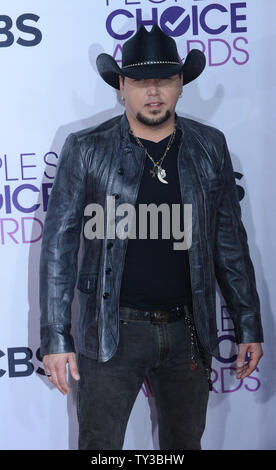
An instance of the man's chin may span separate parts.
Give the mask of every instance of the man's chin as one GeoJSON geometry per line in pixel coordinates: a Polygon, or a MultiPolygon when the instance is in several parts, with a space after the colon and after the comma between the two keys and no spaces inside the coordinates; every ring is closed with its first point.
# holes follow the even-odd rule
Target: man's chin
{"type": "Polygon", "coordinates": [[[157,117],[150,117],[146,116],[139,112],[136,116],[136,119],[143,124],[149,126],[158,126],[166,121],[171,118],[171,113],[168,109],[165,113],[158,117],[157,116],[160,113],[156,111],[153,111],[152,114],[156,114],[156,116],[157,117]]]}

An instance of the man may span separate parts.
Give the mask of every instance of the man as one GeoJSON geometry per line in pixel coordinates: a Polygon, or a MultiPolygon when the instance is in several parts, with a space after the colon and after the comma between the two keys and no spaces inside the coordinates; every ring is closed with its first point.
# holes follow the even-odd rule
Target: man
{"type": "Polygon", "coordinates": [[[175,115],[175,108],[184,85],[197,78],[205,67],[205,56],[195,49],[189,53],[184,64],[179,63],[175,40],[165,35],[156,24],[149,33],[142,25],[135,35],[124,44],[121,69],[110,55],[102,54],[97,59],[98,72],[108,84],[119,90],[125,103],[125,113],[93,128],[70,134],[62,149],[48,207],[43,238],[40,269],[41,349],[46,374],[64,395],[69,391],[66,375],[66,363],[78,386],[79,449],[121,449],[130,412],[145,377],[149,379],[154,395],[157,409],[160,449],[201,449],[201,437],[205,426],[206,410],[211,383],[210,376],[212,356],[219,355],[216,320],[215,283],[217,279],[233,321],[238,345],[237,378],[242,379],[254,371],[262,354],[261,344],[263,340],[259,300],[236,188],[232,165],[224,135],[219,130],[175,115]],[[165,218],[152,238],[139,209],[151,204],[172,210],[172,229],[163,236],[171,219],[165,218]],[[78,366],[71,329],[71,304],[76,283],[78,288],[79,306],[75,337],[79,351],[78,366]],[[192,232],[191,243],[186,239],[175,250],[173,230],[180,225],[181,235],[192,232]],[[83,257],[78,271],[77,260],[81,231],[83,231],[83,257]],[[135,208],[135,215],[122,225],[122,216],[131,208],[135,208]],[[177,225],[173,216],[175,207],[181,208],[177,225]],[[117,208],[116,216],[110,219],[109,207],[117,208]],[[184,207],[191,207],[190,217],[186,221],[184,207]]]}

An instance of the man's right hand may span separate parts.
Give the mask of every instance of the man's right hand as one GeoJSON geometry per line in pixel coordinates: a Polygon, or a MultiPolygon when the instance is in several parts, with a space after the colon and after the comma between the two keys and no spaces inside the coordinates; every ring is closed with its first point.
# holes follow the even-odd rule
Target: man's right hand
{"type": "Polygon", "coordinates": [[[58,388],[61,393],[65,394],[69,393],[70,389],[68,383],[66,379],[66,364],[69,363],[69,370],[72,376],[75,380],[79,380],[80,377],[77,365],[76,356],[77,355],[73,352],[69,353],[62,353],[45,355],[43,358],[44,369],[46,374],[51,382],[58,388]]]}

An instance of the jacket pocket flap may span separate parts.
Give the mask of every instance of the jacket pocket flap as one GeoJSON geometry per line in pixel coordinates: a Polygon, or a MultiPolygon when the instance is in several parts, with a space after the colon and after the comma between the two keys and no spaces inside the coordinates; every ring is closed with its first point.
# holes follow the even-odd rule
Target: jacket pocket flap
{"type": "Polygon", "coordinates": [[[94,275],[79,275],[77,283],[77,288],[82,291],[86,293],[90,293],[91,292],[96,288],[97,278],[98,275],[96,274],[92,274],[94,275]]]}

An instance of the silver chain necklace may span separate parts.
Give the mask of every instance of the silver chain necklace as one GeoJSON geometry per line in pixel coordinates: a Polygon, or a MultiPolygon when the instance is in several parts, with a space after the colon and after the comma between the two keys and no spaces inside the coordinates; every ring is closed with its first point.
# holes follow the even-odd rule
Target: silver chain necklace
{"type": "Polygon", "coordinates": [[[140,140],[134,133],[132,129],[130,129],[130,132],[133,136],[140,147],[143,148],[146,154],[150,159],[152,162],[154,166],[152,170],[150,170],[150,172],[152,176],[153,177],[157,176],[160,182],[167,184],[169,182],[164,179],[167,175],[166,176],[166,172],[162,167],[162,163],[165,157],[170,149],[176,134],[176,128],[174,128],[174,130],[171,135],[168,144],[164,153],[160,160],[156,162],[154,160],[148,152],[144,145],[142,144],[140,140]]]}

